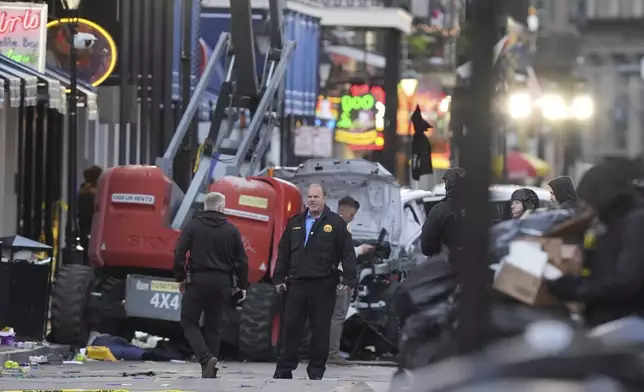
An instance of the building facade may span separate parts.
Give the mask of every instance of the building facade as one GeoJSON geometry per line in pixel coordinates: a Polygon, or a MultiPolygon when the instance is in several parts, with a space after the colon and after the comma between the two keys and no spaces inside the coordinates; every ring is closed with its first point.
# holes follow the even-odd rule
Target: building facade
{"type": "Polygon", "coordinates": [[[538,54],[535,59],[537,72],[541,80],[564,75],[575,76],[584,81],[586,89],[595,99],[595,115],[593,121],[582,128],[582,159],[589,163],[606,154],[632,156],[641,155],[644,150],[644,125],[643,94],[644,84],[642,80],[641,62],[644,52],[644,0],[541,0],[535,2],[540,10],[539,16],[541,27],[538,42],[538,54]]]}
{"type": "Polygon", "coordinates": [[[634,156],[641,155],[644,151],[644,102],[641,63],[644,53],[644,0],[626,0],[614,1],[587,0],[575,2],[579,13],[578,25],[581,36],[580,69],[596,99],[596,112],[594,126],[587,130],[588,134],[585,145],[585,151],[588,158],[592,159],[608,154],[634,156]]]}

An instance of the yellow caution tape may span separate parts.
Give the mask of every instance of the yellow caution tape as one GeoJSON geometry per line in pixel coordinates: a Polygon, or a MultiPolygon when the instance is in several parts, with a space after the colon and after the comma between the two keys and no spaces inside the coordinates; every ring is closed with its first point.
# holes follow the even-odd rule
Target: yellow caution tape
{"type": "Polygon", "coordinates": [[[202,144],[198,146],[197,155],[193,169],[193,173],[196,173],[200,163],[203,153],[204,145],[202,144]]]}

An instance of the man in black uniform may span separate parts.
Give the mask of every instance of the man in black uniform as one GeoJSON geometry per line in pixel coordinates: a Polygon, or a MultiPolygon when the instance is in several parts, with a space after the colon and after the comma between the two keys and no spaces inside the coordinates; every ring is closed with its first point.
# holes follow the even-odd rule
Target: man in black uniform
{"type": "Polygon", "coordinates": [[[450,251],[455,251],[458,246],[460,233],[459,235],[457,228],[457,221],[464,213],[461,203],[462,181],[466,173],[464,169],[456,167],[447,170],[443,177],[445,183],[446,197],[434,206],[430,211],[421,233],[421,249],[423,254],[430,257],[437,255],[443,251],[444,246],[450,251]]]}
{"type": "Polygon", "coordinates": [[[353,289],[357,283],[356,260],[351,233],[342,217],[330,210],[326,205],[326,193],[320,184],[312,184],[308,189],[307,199],[308,207],[304,212],[290,219],[279,243],[277,260],[274,272],[274,281],[278,292],[287,291],[286,306],[284,317],[285,329],[283,350],[278,360],[274,378],[292,378],[292,372],[297,368],[300,346],[307,318],[311,328],[311,339],[309,361],[307,372],[310,379],[321,380],[324,374],[329,350],[331,317],[334,309],[337,288],[347,290],[353,289]],[[343,284],[339,287],[338,263],[342,263],[343,284]]]}
{"type": "Polygon", "coordinates": [[[181,290],[183,294],[181,305],[181,323],[185,336],[201,365],[203,378],[215,378],[217,370],[216,366],[220,345],[220,326],[224,308],[230,300],[233,290],[233,277],[236,277],[236,290],[241,290],[240,302],[245,299],[248,275],[248,267],[247,258],[240,233],[236,227],[227,221],[223,212],[225,208],[225,196],[220,193],[210,193],[205,197],[204,211],[191,220],[182,231],[177,243],[175,251],[174,273],[177,282],[181,282],[181,290]],[[204,336],[202,336],[199,323],[202,313],[204,314],[204,336]]]}
{"type": "Polygon", "coordinates": [[[539,200],[538,196],[535,191],[528,188],[520,188],[512,193],[510,199],[510,203],[511,215],[513,219],[518,219],[522,217],[527,211],[531,211],[539,208],[539,200]]]}

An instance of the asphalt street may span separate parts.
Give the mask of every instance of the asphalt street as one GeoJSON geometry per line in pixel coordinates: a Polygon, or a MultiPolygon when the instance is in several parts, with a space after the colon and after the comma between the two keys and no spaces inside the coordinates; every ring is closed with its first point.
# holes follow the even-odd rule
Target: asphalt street
{"type": "Polygon", "coordinates": [[[219,364],[218,379],[201,379],[199,365],[191,363],[174,363],[128,362],[86,362],[81,364],[43,365],[33,368],[27,373],[14,372],[3,370],[0,380],[0,391],[27,390],[116,390],[139,391],[206,391],[281,392],[285,391],[310,392],[327,392],[331,391],[346,392],[387,392],[394,369],[389,367],[357,365],[347,366],[329,366],[323,381],[313,381],[306,379],[305,364],[301,364],[295,374],[293,380],[275,380],[271,378],[275,365],[268,363],[249,363],[223,362],[219,364]]]}

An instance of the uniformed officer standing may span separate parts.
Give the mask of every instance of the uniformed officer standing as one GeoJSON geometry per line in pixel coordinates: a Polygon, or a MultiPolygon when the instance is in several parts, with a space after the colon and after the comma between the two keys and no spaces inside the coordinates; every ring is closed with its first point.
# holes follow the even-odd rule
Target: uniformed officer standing
{"type": "Polygon", "coordinates": [[[341,289],[350,290],[355,287],[357,279],[355,252],[352,243],[352,237],[344,220],[326,206],[326,193],[320,184],[312,184],[308,189],[307,196],[308,208],[302,213],[290,219],[279,243],[277,260],[274,272],[274,281],[278,292],[287,290],[286,307],[284,316],[285,338],[283,349],[278,360],[274,378],[290,379],[298,364],[299,350],[307,318],[311,329],[311,338],[309,360],[307,371],[309,379],[320,380],[324,375],[329,349],[330,327],[336,296],[336,290],[340,282],[338,266],[341,262],[343,267],[343,277],[341,289]]]}

